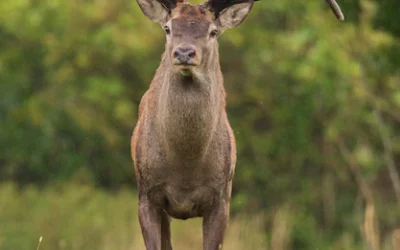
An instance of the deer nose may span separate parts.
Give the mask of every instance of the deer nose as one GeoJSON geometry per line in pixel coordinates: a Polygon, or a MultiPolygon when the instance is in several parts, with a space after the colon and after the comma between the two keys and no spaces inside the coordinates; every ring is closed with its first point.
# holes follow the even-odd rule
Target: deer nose
{"type": "Polygon", "coordinates": [[[179,64],[189,64],[189,61],[195,57],[196,56],[196,52],[194,48],[190,47],[179,47],[173,52],[174,57],[178,63],[179,64]]]}

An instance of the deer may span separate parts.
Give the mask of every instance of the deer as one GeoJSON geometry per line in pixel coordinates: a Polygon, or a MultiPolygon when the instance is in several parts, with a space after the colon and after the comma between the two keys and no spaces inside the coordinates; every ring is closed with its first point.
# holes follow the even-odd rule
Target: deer
{"type": "MultiPolygon", "coordinates": [[[[138,216],[142,234],[147,250],[172,250],[170,224],[171,218],[184,220],[196,217],[202,217],[203,237],[203,250],[221,250],[229,218],[230,202],[236,162],[236,146],[234,134],[227,117],[226,106],[226,96],[220,64],[217,38],[226,30],[237,26],[242,23],[253,7],[254,0],[209,0],[199,5],[192,5],[184,0],[136,0],[145,16],[162,26],[166,37],[165,49],[160,64],[148,89],[142,97],[139,105],[138,118],[131,140],[131,150],[138,190],[138,216]]],[[[338,19],[343,20],[343,14],[334,0],[327,0],[338,19]]]]}

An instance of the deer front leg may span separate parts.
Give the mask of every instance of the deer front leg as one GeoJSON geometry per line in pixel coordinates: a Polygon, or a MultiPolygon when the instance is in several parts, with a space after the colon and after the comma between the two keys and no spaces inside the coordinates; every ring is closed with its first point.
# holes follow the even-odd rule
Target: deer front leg
{"type": "Polygon", "coordinates": [[[212,209],[209,213],[205,214],[203,221],[203,250],[218,250],[222,249],[223,240],[229,217],[229,202],[224,201],[220,201],[218,205],[212,209]]]}
{"type": "Polygon", "coordinates": [[[172,250],[171,240],[170,223],[170,218],[167,214],[166,212],[162,211],[161,228],[161,235],[162,233],[161,240],[161,245],[162,245],[161,249],[164,250],[172,250]]]}
{"type": "Polygon", "coordinates": [[[161,234],[162,212],[158,209],[152,204],[149,201],[147,197],[139,198],[139,210],[138,212],[140,225],[141,227],[142,233],[147,250],[161,250],[161,234]]]}

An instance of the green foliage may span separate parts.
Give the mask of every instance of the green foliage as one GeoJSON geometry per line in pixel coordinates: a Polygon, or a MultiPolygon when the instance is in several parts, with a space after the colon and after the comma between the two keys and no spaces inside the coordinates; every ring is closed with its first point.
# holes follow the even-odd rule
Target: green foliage
{"type": "MultiPolygon", "coordinates": [[[[239,27],[224,34],[220,42],[221,62],[228,94],[228,114],[237,139],[238,157],[233,193],[232,214],[262,212],[266,213],[265,226],[274,222],[273,215],[283,206],[290,206],[290,236],[288,246],[292,249],[355,249],[369,244],[360,229],[366,221],[365,208],[367,203],[374,203],[381,243],[388,242],[391,231],[400,225],[400,217],[392,169],[398,176],[400,156],[400,54],[398,1],[340,1],[348,22],[338,23],[323,1],[282,1],[257,1],[247,20],[239,27]],[[363,186],[372,192],[373,201],[367,199],[363,186]]],[[[0,1],[0,180],[12,180],[21,184],[50,184],[73,180],[115,190],[124,185],[135,185],[130,150],[130,137],[136,120],[138,104],[156,69],[163,49],[163,31],[144,17],[135,1],[118,0],[114,1],[49,0],[37,1],[0,1]]],[[[31,246],[36,239],[32,238],[23,243],[31,246]]],[[[27,196],[19,202],[30,202],[27,196]]]]}
{"type": "Polygon", "coordinates": [[[400,29],[399,24],[395,22],[398,20],[398,11],[400,8],[400,2],[395,0],[387,0],[379,3],[377,13],[374,21],[375,27],[382,29],[389,32],[398,37],[400,37],[400,29]]]}

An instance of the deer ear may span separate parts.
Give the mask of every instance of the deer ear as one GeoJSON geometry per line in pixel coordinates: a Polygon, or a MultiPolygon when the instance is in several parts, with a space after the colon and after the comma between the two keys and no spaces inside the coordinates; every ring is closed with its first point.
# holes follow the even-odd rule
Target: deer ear
{"type": "Polygon", "coordinates": [[[160,2],[156,0],[137,0],[138,3],[142,11],[147,17],[153,21],[162,25],[163,25],[168,21],[170,14],[170,10],[164,5],[160,2]]]}
{"type": "Polygon", "coordinates": [[[232,5],[226,8],[220,12],[216,20],[218,26],[222,29],[226,29],[235,27],[239,25],[246,17],[250,11],[253,5],[253,1],[247,1],[249,2],[244,2],[232,5]]]}

